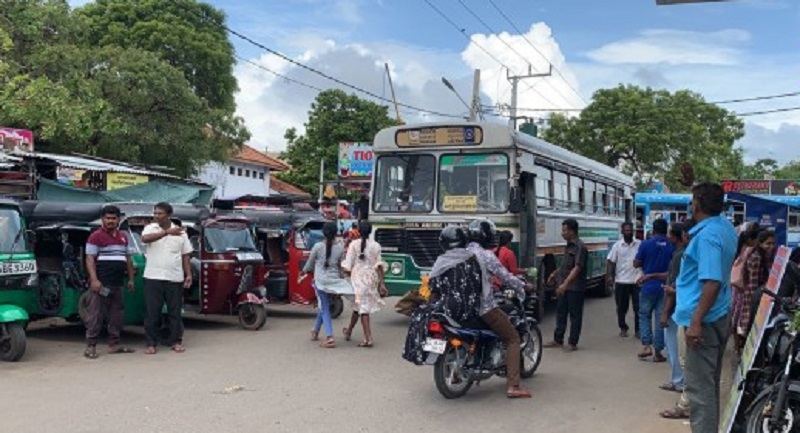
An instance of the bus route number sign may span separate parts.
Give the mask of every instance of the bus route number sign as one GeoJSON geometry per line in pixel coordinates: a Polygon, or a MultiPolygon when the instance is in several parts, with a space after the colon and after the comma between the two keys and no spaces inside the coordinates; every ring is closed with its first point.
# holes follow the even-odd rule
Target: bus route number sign
{"type": "Polygon", "coordinates": [[[452,195],[444,197],[443,208],[444,212],[475,212],[478,207],[478,197],[474,195],[470,195],[458,196],[452,195]]]}
{"type": "Polygon", "coordinates": [[[483,140],[483,132],[481,128],[476,126],[461,126],[457,127],[439,127],[407,129],[399,130],[396,134],[395,140],[398,147],[446,146],[479,145],[483,140]]]}

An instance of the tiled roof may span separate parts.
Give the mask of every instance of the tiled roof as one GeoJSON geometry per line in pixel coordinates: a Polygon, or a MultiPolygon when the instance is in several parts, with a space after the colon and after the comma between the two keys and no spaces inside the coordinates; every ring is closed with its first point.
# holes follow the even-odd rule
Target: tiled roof
{"type": "Polygon", "coordinates": [[[283,181],[279,179],[275,176],[270,176],[270,189],[275,192],[281,194],[286,194],[301,195],[311,197],[311,195],[305,191],[298,187],[287,182],[283,181]]]}
{"type": "Polygon", "coordinates": [[[285,171],[289,169],[289,166],[283,162],[275,158],[271,157],[260,151],[247,145],[243,145],[241,149],[233,159],[238,161],[264,166],[276,171],[285,171]]]}

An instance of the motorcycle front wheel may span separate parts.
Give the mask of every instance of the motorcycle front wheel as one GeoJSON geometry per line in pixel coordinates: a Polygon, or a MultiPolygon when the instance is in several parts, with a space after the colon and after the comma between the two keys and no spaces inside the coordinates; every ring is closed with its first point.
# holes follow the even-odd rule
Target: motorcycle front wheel
{"type": "Polygon", "coordinates": [[[747,433],[783,433],[800,432],[800,393],[788,391],[786,397],[786,402],[783,414],[781,416],[781,423],[774,426],[771,420],[772,407],[778,392],[771,393],[763,396],[754,402],[748,411],[747,420],[747,433]]]}
{"type": "Polygon", "coordinates": [[[542,334],[537,325],[534,324],[526,333],[521,335],[521,361],[520,376],[526,379],[533,376],[541,363],[543,348],[542,334]]]}
{"type": "Polygon", "coordinates": [[[439,356],[434,366],[434,379],[437,389],[445,398],[450,399],[460,398],[466,394],[472,386],[473,382],[465,373],[461,368],[459,364],[459,360],[467,356],[464,347],[458,348],[448,344],[447,348],[443,354],[439,356]]]}

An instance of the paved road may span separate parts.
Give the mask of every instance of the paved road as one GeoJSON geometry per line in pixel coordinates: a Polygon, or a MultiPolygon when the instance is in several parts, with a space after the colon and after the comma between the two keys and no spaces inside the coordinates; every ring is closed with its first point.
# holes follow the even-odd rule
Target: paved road
{"type": "MultiPolygon", "coordinates": [[[[680,421],[661,420],[656,413],[673,402],[675,395],[656,388],[667,379],[667,365],[637,361],[637,340],[617,338],[611,299],[592,299],[587,302],[581,351],[569,354],[558,351],[546,351],[539,372],[526,383],[535,391],[533,400],[508,401],[504,396],[504,380],[493,377],[456,402],[442,399],[434,387],[431,368],[413,366],[399,357],[406,330],[406,319],[388,308],[375,316],[375,348],[363,349],[339,339],[339,348],[324,351],[307,339],[314,311],[298,307],[273,307],[266,328],[257,332],[240,331],[233,318],[193,319],[186,321],[187,353],[177,354],[163,350],[153,357],[141,354],[104,356],[94,362],[83,358],[82,330],[76,326],[32,329],[26,356],[22,362],[0,365],[0,433],[55,432],[74,433],[281,432],[484,432],[488,431],[589,432],[687,432],[689,427],[680,421]]],[[[130,343],[140,343],[143,332],[135,327],[123,337],[130,343]]],[[[553,317],[549,314],[542,328],[546,339],[551,336],[553,317]]],[[[340,318],[335,329],[340,333],[343,323],[340,318]]]]}

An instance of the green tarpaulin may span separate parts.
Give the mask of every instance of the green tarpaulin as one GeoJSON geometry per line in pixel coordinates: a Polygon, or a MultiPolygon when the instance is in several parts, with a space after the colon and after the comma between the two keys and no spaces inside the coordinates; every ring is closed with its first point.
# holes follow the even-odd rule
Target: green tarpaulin
{"type": "Polygon", "coordinates": [[[80,203],[127,202],[142,202],[153,203],[161,201],[176,204],[209,205],[215,188],[206,186],[174,183],[161,180],[153,180],[149,182],[125,188],[111,191],[95,191],[63,184],[47,179],[41,179],[37,194],[37,199],[43,201],[60,201],[80,203]]]}

